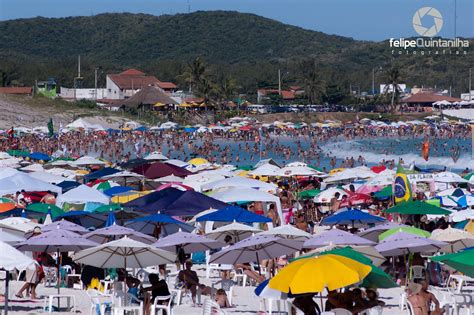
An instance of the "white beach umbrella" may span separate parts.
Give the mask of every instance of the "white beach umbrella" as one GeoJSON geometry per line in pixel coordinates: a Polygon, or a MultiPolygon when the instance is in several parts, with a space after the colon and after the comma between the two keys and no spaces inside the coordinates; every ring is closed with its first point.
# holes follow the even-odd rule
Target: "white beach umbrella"
{"type": "Polygon", "coordinates": [[[207,183],[201,186],[201,190],[221,190],[231,188],[250,188],[257,189],[263,191],[270,191],[275,192],[278,187],[277,185],[270,183],[266,183],[262,181],[243,177],[237,176],[207,183]]]}
{"type": "Polygon", "coordinates": [[[430,239],[445,242],[449,244],[448,246],[444,247],[439,251],[446,252],[451,253],[470,247],[474,246],[474,235],[466,231],[450,227],[446,229],[436,229],[431,233],[430,239]]]}
{"type": "Polygon", "coordinates": [[[252,226],[247,225],[235,222],[222,226],[206,234],[207,237],[219,241],[224,242],[226,237],[228,236],[232,237],[232,242],[237,242],[251,236],[255,233],[261,232],[261,230],[252,226]]]}
{"type": "Polygon", "coordinates": [[[73,258],[76,262],[101,268],[143,268],[148,266],[155,265],[174,263],[176,258],[176,254],[163,250],[159,249],[150,245],[133,240],[127,237],[123,237],[123,238],[94,247],[80,251],[74,254],[73,258]]]}
{"type": "Polygon", "coordinates": [[[168,160],[168,158],[160,152],[154,151],[145,157],[144,159],[148,160],[157,161],[163,161],[168,160]]]}
{"type": "Polygon", "coordinates": [[[283,225],[281,226],[275,227],[266,231],[259,233],[261,235],[272,235],[287,239],[290,239],[304,242],[312,236],[311,234],[306,232],[291,225],[283,225]]]}
{"type": "Polygon", "coordinates": [[[272,164],[267,163],[267,164],[262,165],[255,169],[249,172],[248,174],[252,176],[277,176],[278,173],[280,169],[279,167],[272,164]]]}
{"type": "Polygon", "coordinates": [[[155,182],[166,183],[181,183],[185,180],[183,178],[176,176],[173,174],[170,175],[154,179],[155,182]]]}

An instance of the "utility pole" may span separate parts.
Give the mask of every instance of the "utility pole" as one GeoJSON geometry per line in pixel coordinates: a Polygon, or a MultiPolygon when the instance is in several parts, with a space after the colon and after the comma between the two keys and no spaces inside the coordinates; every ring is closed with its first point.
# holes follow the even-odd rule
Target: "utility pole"
{"type": "Polygon", "coordinates": [[[375,68],[372,68],[372,96],[375,97],[375,68]]]}
{"type": "Polygon", "coordinates": [[[473,101],[472,100],[472,85],[471,87],[472,81],[472,68],[469,68],[469,102],[473,101]]]}
{"type": "Polygon", "coordinates": [[[95,71],[95,98],[96,102],[98,97],[97,96],[98,91],[97,90],[97,73],[98,69],[96,66],[95,71]]]}
{"type": "Polygon", "coordinates": [[[278,69],[278,87],[279,95],[281,95],[281,71],[282,70],[278,69]]]}

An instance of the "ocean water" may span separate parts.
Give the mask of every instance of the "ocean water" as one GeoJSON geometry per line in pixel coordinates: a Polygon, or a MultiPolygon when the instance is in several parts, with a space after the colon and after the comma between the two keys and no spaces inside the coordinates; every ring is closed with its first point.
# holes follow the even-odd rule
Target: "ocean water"
{"type": "MultiPolygon", "coordinates": [[[[320,142],[318,151],[320,156],[319,162],[315,159],[304,162],[329,169],[331,157],[335,157],[339,167],[344,159],[352,157],[357,161],[359,155],[363,157],[368,166],[378,165],[382,160],[388,161],[394,159],[396,164],[401,157],[406,165],[414,163],[420,168],[436,168],[441,169],[445,167],[451,170],[462,170],[466,168],[474,169],[474,161],[471,157],[471,140],[458,138],[450,139],[430,139],[430,155],[428,161],[424,160],[421,154],[422,138],[373,138],[348,140],[337,138],[324,142],[320,142]],[[452,152],[455,146],[459,147],[459,157],[457,161],[453,161],[452,152]]],[[[243,149],[246,143],[253,149],[255,141],[230,141],[222,139],[217,139],[213,142],[221,149],[208,153],[207,158],[211,155],[217,157],[217,161],[220,162],[221,152],[226,146],[230,146],[230,154],[231,158],[227,160],[228,163],[240,166],[245,165],[255,165],[260,159],[260,147],[264,151],[268,143],[258,144],[258,150],[247,152],[239,147],[239,143],[243,149]],[[238,154],[240,161],[236,162],[235,158],[238,154]]],[[[290,148],[291,154],[286,155],[279,151],[267,150],[267,155],[261,158],[271,158],[281,164],[303,160],[298,153],[298,141],[303,151],[309,150],[311,144],[309,140],[302,137],[296,138],[282,136],[277,138],[279,145],[290,148]]],[[[164,146],[162,152],[172,158],[186,160],[194,156],[186,147],[184,152],[178,152],[164,146]]],[[[196,145],[201,145],[200,141],[195,141],[196,145]]]]}

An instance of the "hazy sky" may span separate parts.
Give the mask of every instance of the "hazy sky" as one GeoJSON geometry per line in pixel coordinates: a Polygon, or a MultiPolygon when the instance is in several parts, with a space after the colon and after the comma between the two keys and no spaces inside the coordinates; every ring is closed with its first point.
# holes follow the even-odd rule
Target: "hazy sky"
{"type": "MultiPolygon", "coordinates": [[[[107,12],[120,12],[147,13],[157,15],[166,14],[187,13],[190,7],[191,12],[199,10],[232,10],[243,12],[253,13],[286,23],[331,34],[336,34],[366,40],[381,40],[393,37],[406,37],[417,36],[412,26],[412,17],[419,8],[427,6],[433,7],[439,10],[443,16],[444,25],[439,35],[445,37],[454,37],[454,3],[457,2],[457,36],[474,37],[474,0],[0,0],[0,19],[5,20],[38,16],[53,17],[59,17],[83,15],[92,15],[107,12]]],[[[429,18],[425,18],[426,24],[430,23],[429,18]]]]}

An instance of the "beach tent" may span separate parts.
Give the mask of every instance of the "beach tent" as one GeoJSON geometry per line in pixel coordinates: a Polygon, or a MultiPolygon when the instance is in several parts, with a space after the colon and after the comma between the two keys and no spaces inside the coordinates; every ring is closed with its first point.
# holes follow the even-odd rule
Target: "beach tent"
{"type": "Polygon", "coordinates": [[[118,169],[109,167],[106,167],[102,169],[88,174],[84,176],[84,182],[86,183],[100,178],[104,176],[114,174],[120,172],[118,169]]]}
{"type": "Polygon", "coordinates": [[[62,207],[64,203],[75,204],[83,204],[91,202],[94,203],[109,204],[109,197],[97,190],[92,188],[85,185],[82,185],[70,190],[57,198],[56,203],[57,206],[62,207]]]}
{"type": "Polygon", "coordinates": [[[284,222],[284,218],[283,218],[281,202],[279,197],[266,192],[257,190],[250,188],[233,188],[220,192],[216,192],[210,195],[214,198],[221,201],[229,203],[240,202],[244,201],[249,202],[259,201],[262,202],[272,202],[276,204],[277,211],[281,222],[284,222]]]}
{"type": "Polygon", "coordinates": [[[18,191],[24,190],[28,192],[36,192],[49,191],[61,194],[63,190],[59,187],[40,180],[32,177],[25,173],[18,173],[9,177],[1,178],[0,176],[0,195],[13,194],[18,191]]]}
{"type": "Polygon", "coordinates": [[[275,192],[278,187],[277,185],[270,183],[266,183],[262,181],[258,180],[241,177],[237,176],[238,177],[233,177],[207,183],[201,186],[202,190],[221,190],[231,188],[250,188],[257,189],[263,191],[267,191],[275,192]]]}

